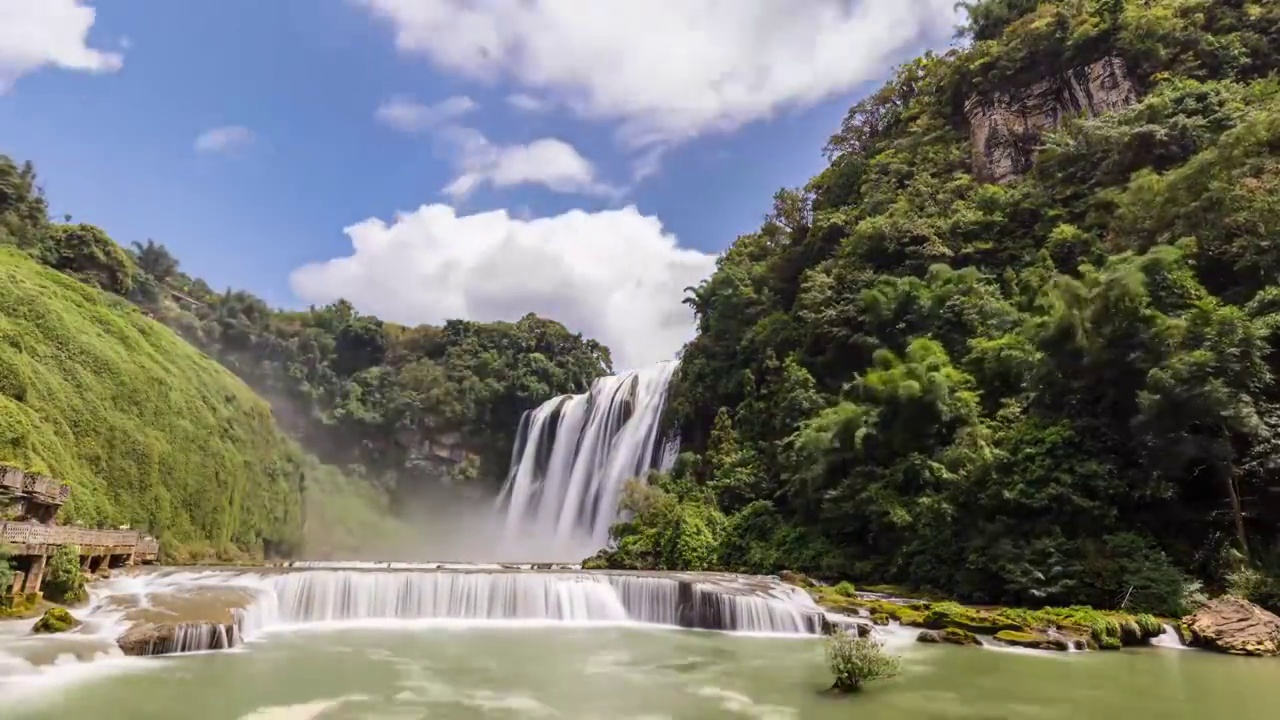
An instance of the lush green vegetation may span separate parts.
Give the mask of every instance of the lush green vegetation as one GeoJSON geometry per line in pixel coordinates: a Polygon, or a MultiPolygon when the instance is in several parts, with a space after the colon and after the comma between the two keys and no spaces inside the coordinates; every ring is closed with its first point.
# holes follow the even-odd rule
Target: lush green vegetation
{"type": "Polygon", "coordinates": [[[828,639],[826,651],[829,667],[835,679],[833,689],[843,692],[856,692],[862,690],[866,682],[894,677],[900,670],[900,658],[885,653],[880,642],[871,636],[859,636],[837,628],[828,639]]]}
{"type": "Polygon", "coordinates": [[[0,544],[0,602],[3,602],[3,598],[8,594],[9,589],[12,585],[14,578],[14,573],[11,564],[11,554],[10,550],[7,546],[0,544]]]}
{"type": "Polygon", "coordinates": [[[59,547],[48,557],[41,588],[46,598],[52,601],[64,604],[78,604],[88,599],[85,576],[80,568],[80,549],[75,546],[64,545],[59,547]]]}
{"type": "Polygon", "coordinates": [[[821,578],[898,583],[977,603],[1120,607],[1173,615],[1183,611],[1200,586],[1224,590],[1230,575],[1247,569],[1251,595],[1274,604],[1280,533],[1280,433],[1280,289],[1274,240],[1280,229],[1280,5],[1254,0],[983,0],[971,3],[967,46],[907,63],[883,89],[855,105],[827,148],[830,165],[803,188],[779,191],[761,229],[738,239],[687,301],[698,314],[698,336],[687,346],[670,408],[687,450],[674,472],[626,499],[635,515],[615,528],[617,549],[592,560],[598,564],[657,567],[719,567],[757,572],[802,571],[821,578]],[[1140,101],[1127,109],[1094,117],[1071,117],[1045,137],[1031,172],[1002,185],[976,178],[964,102],[1028,86],[1109,56],[1123,61],[1140,101]]]}
{"type": "Polygon", "coordinates": [[[149,240],[123,249],[97,226],[52,222],[33,167],[0,156],[0,462],[53,476],[75,488],[60,520],[94,526],[132,525],[159,534],[169,560],[193,561],[261,552],[295,552],[304,540],[309,553],[335,554],[361,548],[394,546],[407,529],[393,521],[391,508],[412,510],[442,486],[502,477],[521,413],[558,394],[582,391],[612,364],[606,348],[532,314],[514,323],[447,322],[443,327],[400,327],[363,314],[344,301],[299,312],[276,311],[248,292],[219,292],[186,274],[164,246],[149,240]],[[276,423],[313,456],[299,450],[277,430],[276,423]]]}

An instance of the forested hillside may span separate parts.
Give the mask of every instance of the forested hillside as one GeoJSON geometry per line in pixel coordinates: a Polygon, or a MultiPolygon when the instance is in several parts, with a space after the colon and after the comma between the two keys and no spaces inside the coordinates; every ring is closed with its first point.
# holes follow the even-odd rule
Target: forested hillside
{"type": "Polygon", "coordinates": [[[902,583],[978,602],[1131,605],[1172,614],[1199,583],[1234,587],[1276,607],[1280,517],[1280,334],[1280,80],[1280,4],[1255,0],[985,0],[967,4],[970,19],[957,50],[908,62],[883,89],[855,105],[826,148],[830,166],[802,188],[780,191],[760,231],[740,237],[688,300],[698,315],[698,336],[686,348],[671,411],[689,451],[656,491],[633,488],[626,503],[639,514],[614,530],[620,547],[595,562],[648,567],[722,567],[760,572],[794,569],[830,578],[902,583]]]}
{"type": "Polygon", "coordinates": [[[407,515],[432,501],[431,492],[444,486],[486,481],[490,493],[503,477],[520,414],[557,394],[583,391],[611,366],[608,349],[533,314],[513,323],[448,322],[443,326],[400,327],[357,312],[346,302],[296,312],[275,310],[245,291],[217,291],[184,273],[164,245],[149,240],[124,249],[95,225],[52,222],[33,167],[0,156],[0,247],[4,285],[0,293],[0,461],[67,480],[77,488],[63,519],[93,525],[128,523],[152,530],[176,546],[228,553],[270,545],[297,550],[301,534],[300,492],[309,513],[307,549],[315,554],[383,543],[391,506],[407,515]],[[246,387],[195,348],[213,357],[252,388],[246,387]],[[275,423],[306,450],[289,445],[275,423]],[[177,330],[194,348],[156,322],[177,330]]]}

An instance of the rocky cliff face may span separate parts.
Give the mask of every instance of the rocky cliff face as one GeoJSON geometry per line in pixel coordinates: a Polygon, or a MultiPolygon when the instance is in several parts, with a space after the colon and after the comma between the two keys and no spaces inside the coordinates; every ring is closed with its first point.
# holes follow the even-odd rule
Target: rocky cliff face
{"type": "Polygon", "coordinates": [[[1007,182],[1025,173],[1031,166],[1044,133],[1061,125],[1066,118],[1083,115],[1091,117],[1125,108],[1138,102],[1138,93],[1121,58],[1108,57],[1088,65],[1073,69],[1060,76],[1048,78],[1028,87],[1005,93],[971,97],[965,105],[974,155],[975,172],[982,179],[998,183],[1007,182]]]}

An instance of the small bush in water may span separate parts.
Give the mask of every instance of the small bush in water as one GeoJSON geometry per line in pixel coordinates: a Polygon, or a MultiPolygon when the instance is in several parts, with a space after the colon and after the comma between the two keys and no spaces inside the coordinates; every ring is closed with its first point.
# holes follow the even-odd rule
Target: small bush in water
{"type": "Polygon", "coordinates": [[[846,580],[839,583],[834,587],[834,592],[839,595],[846,597],[852,597],[856,595],[856,589],[853,583],[846,580]]]}
{"type": "Polygon", "coordinates": [[[859,637],[837,628],[827,642],[827,657],[830,668],[835,678],[833,689],[845,692],[855,692],[861,690],[864,682],[892,677],[900,671],[900,658],[885,653],[880,642],[872,637],[859,637]]]}

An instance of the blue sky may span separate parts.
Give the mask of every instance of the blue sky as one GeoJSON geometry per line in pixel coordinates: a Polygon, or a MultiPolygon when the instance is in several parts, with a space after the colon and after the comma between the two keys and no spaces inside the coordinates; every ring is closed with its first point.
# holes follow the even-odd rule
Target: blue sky
{"type": "Polygon", "coordinates": [[[800,185],[824,165],[820,149],[852,101],[885,78],[892,65],[928,46],[945,46],[954,22],[950,0],[815,1],[803,15],[785,0],[655,0],[649,3],[487,0],[461,6],[452,0],[98,0],[0,0],[0,9],[28,16],[20,34],[0,28],[0,106],[0,151],[36,163],[55,213],[103,226],[121,244],[152,238],[171,247],[187,271],[219,287],[246,288],[276,305],[296,306],[348,296],[361,309],[398,322],[437,322],[449,316],[510,320],[531,309],[609,343],[622,366],[669,357],[692,330],[680,289],[704,277],[732,238],[757,227],[777,187],[800,185]],[[518,108],[514,95],[536,99],[540,109],[518,108]],[[399,104],[400,116],[378,109],[399,104]]]}

